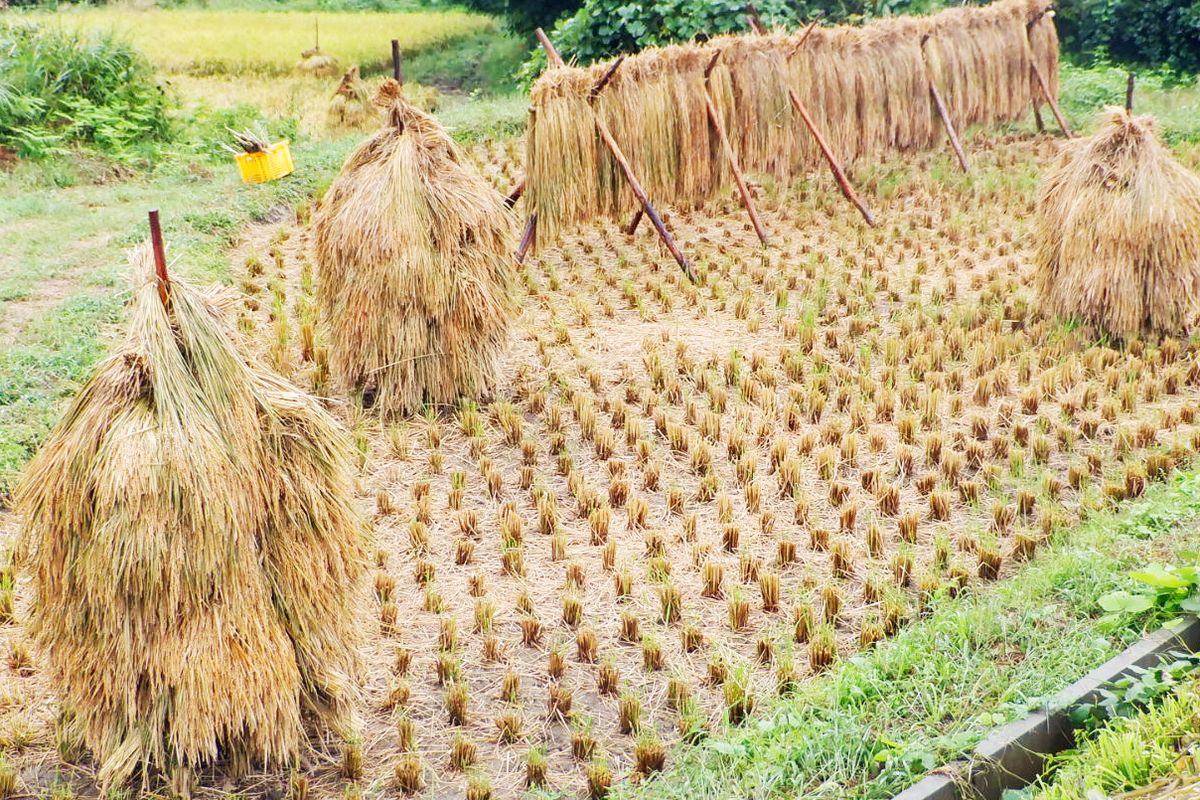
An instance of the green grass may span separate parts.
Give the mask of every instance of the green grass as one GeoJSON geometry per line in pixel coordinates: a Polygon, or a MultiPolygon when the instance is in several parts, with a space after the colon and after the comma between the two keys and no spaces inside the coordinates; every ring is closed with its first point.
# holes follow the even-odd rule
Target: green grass
{"type": "Polygon", "coordinates": [[[302,51],[314,45],[314,22],[319,19],[321,50],[338,58],[345,68],[354,63],[377,69],[390,62],[390,39],[399,39],[405,56],[444,46],[458,38],[499,33],[499,23],[491,17],[459,10],[337,13],[286,11],[175,9],[153,8],[139,11],[127,6],[63,8],[52,14],[42,11],[9,13],[41,20],[50,19],[65,26],[115,31],[143,51],[155,66],[167,72],[207,74],[285,74],[292,71],[302,51]]]}
{"type": "Polygon", "coordinates": [[[1191,742],[1200,728],[1200,679],[1193,679],[1179,687],[1178,693],[1167,698],[1153,709],[1135,717],[1116,720],[1075,749],[1062,754],[1051,762],[1048,774],[1040,781],[1021,793],[1022,797],[1044,800],[1088,800],[1089,791],[1098,791],[1108,796],[1138,789],[1161,777],[1174,775],[1182,746],[1191,742]]]}
{"type": "MultiPolygon", "coordinates": [[[[1171,144],[1200,142],[1200,85],[1194,81],[1179,83],[1170,75],[1150,72],[1139,75],[1135,90],[1135,113],[1153,115],[1158,119],[1163,138],[1171,144]]],[[[1074,129],[1085,130],[1091,126],[1098,110],[1108,106],[1124,106],[1128,71],[1118,67],[1106,65],[1085,68],[1063,64],[1060,77],[1060,94],[1063,112],[1074,129]]],[[[1053,125],[1052,117],[1045,114],[1046,124],[1053,125]]]]}
{"type": "Polygon", "coordinates": [[[963,755],[997,725],[1019,717],[1119,651],[1142,632],[1139,624],[1104,630],[1097,623],[1099,595],[1128,584],[1127,570],[1152,559],[1170,559],[1173,553],[1200,543],[1200,477],[1192,473],[1151,489],[1144,500],[1114,513],[1100,514],[1070,533],[1060,533],[1055,544],[1011,579],[979,590],[972,596],[938,602],[934,612],[877,649],[844,662],[830,674],[808,681],[790,698],[778,700],[761,720],[680,750],[663,776],[637,787],[624,786],[614,795],[622,800],[704,800],[735,797],[886,798],[915,782],[928,770],[963,755]]]}
{"type": "Polygon", "coordinates": [[[223,280],[228,276],[227,252],[245,226],[280,205],[297,206],[327,184],[355,139],[324,143],[303,141],[296,151],[297,174],[278,182],[254,187],[241,184],[231,164],[178,159],[145,176],[117,183],[46,186],[42,172],[29,166],[0,180],[0,330],[13,344],[0,348],[0,505],[22,468],[106,347],[127,297],[125,252],[146,235],[146,210],[160,207],[173,271],[199,281],[223,280]],[[23,301],[34,305],[33,310],[17,308],[23,301]],[[47,294],[57,278],[61,286],[47,294]]]}

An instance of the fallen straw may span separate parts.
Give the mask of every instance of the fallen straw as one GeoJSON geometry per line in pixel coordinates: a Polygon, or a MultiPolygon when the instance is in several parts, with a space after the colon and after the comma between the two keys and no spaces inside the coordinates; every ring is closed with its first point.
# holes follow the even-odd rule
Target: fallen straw
{"type": "Polygon", "coordinates": [[[710,124],[717,135],[733,175],[744,205],[757,235],[764,247],[770,246],[767,235],[741,171],[737,158],[713,99],[710,77],[721,55],[721,50],[716,50],[704,71],[705,102],[710,124]]]}
{"type": "Polygon", "coordinates": [[[155,271],[158,279],[158,290],[162,304],[167,305],[169,300],[169,280],[166,263],[165,253],[158,209],[151,209],[148,214],[155,271]]]}

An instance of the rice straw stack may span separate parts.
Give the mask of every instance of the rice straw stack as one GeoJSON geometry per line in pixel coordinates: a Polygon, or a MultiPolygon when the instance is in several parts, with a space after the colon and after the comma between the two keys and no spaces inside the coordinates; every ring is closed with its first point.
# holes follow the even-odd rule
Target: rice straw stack
{"type": "MultiPolygon", "coordinates": [[[[1058,42],[1046,0],[999,0],[988,7],[956,7],[932,16],[885,18],[861,27],[817,28],[798,50],[801,34],[729,35],[698,43],[648,49],[627,58],[596,105],[654,202],[691,209],[727,189],[730,177],[704,115],[703,70],[714,49],[723,53],[712,79],[734,148],[745,171],[786,179],[819,167],[820,154],[789,103],[787,88],[795,90],[842,161],[934,147],[944,135],[928,92],[926,61],[958,127],[1020,119],[1041,95],[1031,72],[1031,54],[1056,93],[1058,42]]],[[[564,227],[599,216],[623,216],[636,206],[609,153],[597,139],[587,101],[588,92],[612,62],[580,67],[549,68],[531,89],[531,121],[527,143],[528,204],[538,215],[539,241],[551,242],[564,227]]]]}
{"type": "Polygon", "coordinates": [[[319,302],[330,345],[331,372],[340,385],[374,403],[384,416],[408,415],[427,403],[449,404],[461,397],[479,398],[494,387],[516,307],[512,295],[513,221],[503,199],[470,165],[437,121],[399,98],[396,82],[388,80],[378,94],[390,106],[388,123],[351,154],[314,217],[319,302]]]}
{"type": "Polygon", "coordinates": [[[112,787],[141,769],[169,773],[176,791],[186,792],[194,769],[224,758],[239,772],[254,762],[277,767],[297,760],[304,737],[302,715],[313,714],[346,736],[357,695],[354,597],[366,560],[361,521],[353,505],[350,448],[340,426],[307,395],[248,360],[228,316],[230,296],[172,281],[168,308],[160,299],[148,246],[133,254],[139,279],[126,339],[96,370],[29,467],[17,497],[24,521],[20,542],[22,563],[32,575],[35,600],[29,624],[65,710],[97,761],[101,784],[112,787]]]}
{"type": "Polygon", "coordinates": [[[1200,177],[1180,165],[1158,141],[1152,117],[1132,117],[1122,108],[1105,110],[1101,129],[1092,136],[1067,143],[1059,164],[1043,180],[1035,229],[1037,277],[1044,309],[1049,315],[1080,318],[1123,340],[1143,334],[1185,336],[1194,331],[1200,310],[1200,177]]]}

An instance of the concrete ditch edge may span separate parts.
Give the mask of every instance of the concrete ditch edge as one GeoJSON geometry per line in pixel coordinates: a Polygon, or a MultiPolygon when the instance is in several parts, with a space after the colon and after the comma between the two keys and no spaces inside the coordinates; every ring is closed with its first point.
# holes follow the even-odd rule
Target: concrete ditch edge
{"type": "Polygon", "coordinates": [[[1200,617],[1195,617],[1172,629],[1161,629],[1147,635],[1119,654],[1057,694],[1048,708],[1000,727],[979,743],[966,760],[932,773],[896,796],[892,800],[998,800],[1006,789],[1016,789],[1027,785],[1040,777],[1046,758],[1074,745],[1074,728],[1069,719],[1069,710],[1077,705],[1096,701],[1101,688],[1130,674],[1135,667],[1153,667],[1168,653],[1178,650],[1193,652],[1200,650],[1200,617]]]}

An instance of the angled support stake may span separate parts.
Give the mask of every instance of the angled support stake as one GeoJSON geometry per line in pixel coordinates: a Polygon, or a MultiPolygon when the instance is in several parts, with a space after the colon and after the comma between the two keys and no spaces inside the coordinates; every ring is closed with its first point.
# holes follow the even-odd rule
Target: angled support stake
{"type": "Polygon", "coordinates": [[[751,220],[752,225],[763,247],[769,246],[768,238],[764,227],[744,178],[736,155],[731,144],[722,119],[717,109],[712,93],[710,77],[721,55],[721,51],[717,49],[704,70],[705,102],[710,125],[717,135],[735,181],[744,206],[751,220]]]}

